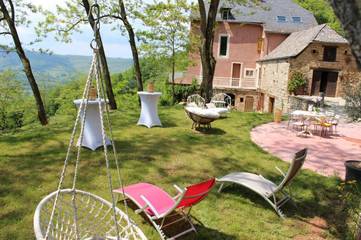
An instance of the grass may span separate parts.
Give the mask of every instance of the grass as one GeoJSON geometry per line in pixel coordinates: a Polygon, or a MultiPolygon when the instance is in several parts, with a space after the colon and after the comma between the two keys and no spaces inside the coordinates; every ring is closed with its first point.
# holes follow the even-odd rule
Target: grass
{"type": "MultiPolygon", "coordinates": [[[[215,122],[211,131],[207,134],[197,133],[190,129],[191,124],[180,107],[160,107],[160,116],[165,127],[148,129],[136,125],[139,111],[130,109],[114,111],[111,116],[118,153],[125,184],[143,181],[157,184],[173,194],[173,183],[184,186],[203,180],[212,176],[221,176],[232,171],[245,171],[261,173],[267,178],[277,181],[281,179],[274,167],[278,166],[286,170],[288,164],[263,151],[250,140],[250,130],[255,126],[271,120],[271,116],[261,114],[232,112],[229,117],[215,122]]],[[[339,239],[345,237],[345,219],[337,210],[338,180],[334,178],[327,178],[305,170],[294,181],[293,189],[297,200],[297,208],[288,203],[284,209],[288,219],[281,220],[266,202],[254,194],[239,187],[232,187],[219,195],[214,188],[210,195],[192,210],[193,214],[203,225],[197,223],[198,235],[190,235],[185,239],[290,239],[294,238],[305,239],[312,234],[312,219],[319,217],[326,221],[328,229],[323,229],[321,235],[326,239],[339,239]]],[[[0,135],[0,239],[34,239],[32,221],[34,211],[39,201],[46,195],[56,189],[59,176],[63,163],[74,119],[74,115],[63,115],[52,118],[48,126],[29,125],[16,132],[0,135]]],[[[104,159],[101,149],[94,152],[83,149],[77,188],[92,192],[108,199],[104,159]]],[[[155,230],[140,216],[132,214],[133,219],[139,224],[149,239],[159,239],[155,230]]],[[[72,175],[68,174],[65,185],[69,188],[72,175]]],[[[115,175],[114,163],[111,169],[115,175]]]]}

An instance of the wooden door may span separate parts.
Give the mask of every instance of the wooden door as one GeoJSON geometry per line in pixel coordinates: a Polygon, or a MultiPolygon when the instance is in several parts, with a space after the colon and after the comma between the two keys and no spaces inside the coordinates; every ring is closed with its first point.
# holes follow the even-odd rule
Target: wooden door
{"type": "Polygon", "coordinates": [[[337,82],[338,76],[338,72],[328,72],[327,79],[327,84],[326,89],[325,96],[330,97],[335,97],[336,95],[337,82]]]}
{"type": "Polygon", "coordinates": [[[316,96],[318,96],[319,95],[321,82],[322,72],[317,70],[314,70],[313,73],[313,78],[312,82],[311,95],[316,96]]]}
{"type": "Polygon", "coordinates": [[[261,93],[259,97],[257,109],[258,111],[262,111],[263,113],[264,105],[264,93],[261,93]]]}
{"type": "Polygon", "coordinates": [[[247,112],[253,112],[254,101],[254,97],[250,96],[246,96],[245,101],[245,106],[244,111],[247,112]]]}
{"type": "Polygon", "coordinates": [[[241,70],[241,64],[237,63],[233,63],[232,70],[232,86],[239,86],[240,82],[241,70]]]}
{"type": "Polygon", "coordinates": [[[275,98],[271,97],[269,99],[269,110],[268,108],[269,113],[273,113],[274,111],[275,98]]]}

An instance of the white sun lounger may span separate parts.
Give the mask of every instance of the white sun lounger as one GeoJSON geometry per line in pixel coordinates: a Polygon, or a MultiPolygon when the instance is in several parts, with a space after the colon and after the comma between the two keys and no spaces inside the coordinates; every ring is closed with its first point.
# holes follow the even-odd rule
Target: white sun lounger
{"type": "Polygon", "coordinates": [[[243,186],[255,192],[264,198],[274,209],[280,217],[284,217],[284,216],[280,208],[289,200],[291,199],[291,196],[289,187],[292,181],[300,170],[306,158],[307,154],[307,149],[303,149],[295,154],[295,156],[291,163],[291,164],[286,175],[281,170],[277,168],[281,173],[284,177],[282,182],[278,185],[260,175],[255,174],[246,172],[237,172],[231,173],[216,180],[222,184],[217,192],[221,192],[224,187],[224,185],[228,183],[233,184],[238,184],[243,186]]]}

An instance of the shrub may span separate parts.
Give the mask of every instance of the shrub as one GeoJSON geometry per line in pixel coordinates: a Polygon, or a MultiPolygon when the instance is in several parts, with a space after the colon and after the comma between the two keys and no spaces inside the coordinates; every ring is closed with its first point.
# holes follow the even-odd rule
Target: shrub
{"type": "Polygon", "coordinates": [[[199,90],[199,87],[196,80],[193,80],[191,85],[176,85],[175,88],[175,97],[177,102],[181,101],[185,99],[190,95],[194,94],[195,93],[199,90]]]}
{"type": "Polygon", "coordinates": [[[303,74],[299,72],[295,72],[292,76],[289,82],[288,83],[288,91],[292,93],[293,93],[300,89],[300,88],[304,88],[306,86],[307,82],[303,74]]]}
{"type": "Polygon", "coordinates": [[[348,85],[344,90],[346,103],[345,108],[346,112],[351,119],[355,121],[361,119],[361,83],[357,83],[356,87],[352,85],[348,85]]]}

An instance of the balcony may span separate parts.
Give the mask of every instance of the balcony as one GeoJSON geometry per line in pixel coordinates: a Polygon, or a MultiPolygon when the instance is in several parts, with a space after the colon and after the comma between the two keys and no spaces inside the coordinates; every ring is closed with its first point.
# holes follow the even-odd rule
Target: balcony
{"type": "MultiPolygon", "coordinates": [[[[252,90],[258,88],[258,83],[257,78],[241,78],[221,77],[214,77],[213,85],[214,87],[223,88],[249,89],[252,90]]],[[[198,84],[201,84],[202,80],[202,76],[193,76],[195,75],[185,73],[177,72],[175,76],[176,81],[174,82],[179,83],[189,84],[191,83],[191,79],[197,79],[198,84]],[[182,79],[184,81],[179,81],[182,79]]],[[[171,82],[171,76],[169,76],[169,82],[171,82]]]]}
{"type": "Polygon", "coordinates": [[[213,85],[214,87],[227,88],[232,88],[251,89],[257,89],[257,79],[255,78],[236,78],[218,77],[214,77],[213,85]]]}

